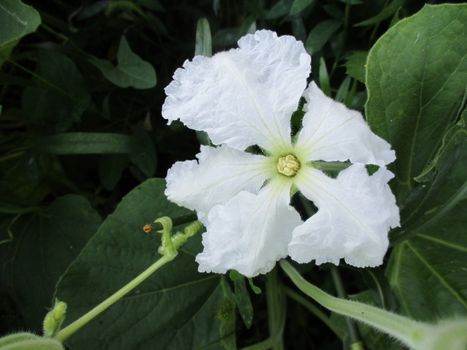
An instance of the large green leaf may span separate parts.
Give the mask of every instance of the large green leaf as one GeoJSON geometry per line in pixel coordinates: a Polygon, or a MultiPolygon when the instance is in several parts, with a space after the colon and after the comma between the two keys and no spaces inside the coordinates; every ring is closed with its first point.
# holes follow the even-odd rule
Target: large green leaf
{"type": "Polygon", "coordinates": [[[398,199],[401,203],[416,184],[414,178],[422,172],[436,152],[442,140],[444,134],[454,123],[465,92],[467,76],[467,45],[465,39],[467,35],[467,4],[458,5],[446,4],[435,6],[426,6],[416,15],[401,21],[385,33],[372,48],[368,58],[366,80],[369,96],[366,107],[368,121],[374,131],[390,142],[396,151],[397,159],[393,169],[396,174],[398,199]]]}
{"type": "Polygon", "coordinates": [[[22,37],[35,31],[41,22],[40,14],[32,7],[24,4],[18,0],[3,0],[0,4],[0,66],[8,57],[13,48],[22,37]]]}
{"type": "MultiPolygon", "coordinates": [[[[199,236],[184,247],[175,260],[158,271],[135,290],[102,314],[82,330],[71,337],[69,344],[72,349],[133,349],[221,349],[221,344],[233,346],[234,301],[226,282],[218,275],[197,273],[197,265],[194,260],[194,254],[199,248],[199,236]]],[[[145,235],[142,230],[143,225],[160,216],[177,217],[186,214],[187,210],[168,202],[163,193],[165,184],[163,180],[153,179],[147,181],[128,194],[120,203],[114,213],[106,219],[95,236],[90,241],[62,278],[55,292],[58,298],[68,303],[69,311],[66,322],[70,323],[134,278],[158,258],[157,249],[159,242],[157,235],[145,235]]]]}
{"type": "Polygon", "coordinates": [[[22,216],[8,229],[13,237],[10,241],[1,245],[0,249],[3,262],[3,267],[1,281],[6,285],[17,304],[27,327],[31,329],[40,329],[42,320],[51,304],[54,287],[60,276],[80,251],[87,241],[97,230],[101,222],[99,215],[90,205],[86,199],[77,195],[67,195],[56,200],[48,207],[35,213],[22,216]]]}
{"type": "Polygon", "coordinates": [[[388,271],[390,282],[398,297],[403,311],[414,318],[434,321],[439,318],[467,314],[467,281],[465,269],[467,265],[467,237],[465,233],[467,204],[466,198],[467,190],[467,133],[464,117],[446,136],[439,152],[420,180],[431,180],[412,195],[410,203],[413,214],[404,229],[401,243],[397,244],[392,254],[388,271]]]}
{"type": "Polygon", "coordinates": [[[154,87],[156,84],[156,73],[152,65],[133,52],[124,36],[122,36],[117,56],[118,62],[117,66],[115,66],[109,61],[92,57],[90,58],[90,62],[97,67],[110,82],[122,88],[131,87],[138,89],[146,89],[154,87]]]}
{"type": "Polygon", "coordinates": [[[409,231],[414,227],[425,225],[434,220],[441,217],[447,213],[459,203],[467,195],[467,130],[466,126],[467,120],[467,109],[462,119],[445,134],[442,144],[437,153],[424,170],[416,179],[420,184],[409,196],[405,204],[404,211],[407,212],[403,228],[399,234],[405,234],[405,231],[409,231]]]}
{"type": "Polygon", "coordinates": [[[48,131],[63,131],[69,128],[74,122],[78,122],[84,112],[89,106],[91,99],[87,89],[85,85],[83,77],[74,62],[66,56],[54,50],[40,50],[38,67],[33,76],[34,78],[35,86],[28,87],[24,90],[22,98],[22,110],[24,119],[32,126],[38,128],[48,131]]]}
{"type": "Polygon", "coordinates": [[[464,231],[467,224],[466,209],[467,203],[464,201],[442,219],[431,224],[414,230],[414,235],[409,239],[398,244],[392,254],[388,271],[390,283],[397,295],[403,312],[417,319],[433,321],[443,317],[454,317],[462,314],[467,316],[467,281],[465,269],[467,265],[467,236],[464,231]]]}

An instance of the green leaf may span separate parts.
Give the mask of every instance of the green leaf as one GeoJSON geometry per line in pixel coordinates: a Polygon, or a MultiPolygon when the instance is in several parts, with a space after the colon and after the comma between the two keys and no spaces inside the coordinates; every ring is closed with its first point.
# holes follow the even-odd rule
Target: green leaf
{"type": "MultiPolygon", "coordinates": [[[[42,137],[36,141],[36,146],[41,151],[57,155],[88,154],[128,154],[131,162],[136,165],[145,177],[150,177],[154,175],[156,167],[156,155],[153,142],[145,130],[141,127],[137,127],[131,136],[122,134],[108,133],[88,133],[74,132],[58,134],[51,136],[42,137]]],[[[127,161],[119,159],[117,169],[127,161]]],[[[119,179],[109,180],[109,186],[112,187],[111,183],[119,179]]]]}
{"type": "Polygon", "coordinates": [[[294,0],[290,9],[289,14],[290,16],[294,16],[299,14],[311,5],[312,5],[315,0],[294,0]]]}
{"type": "Polygon", "coordinates": [[[41,151],[59,155],[74,154],[115,154],[130,153],[132,150],[130,136],[122,134],[104,133],[93,133],[72,132],[68,133],[58,134],[41,138],[37,141],[37,145],[41,151]]]}
{"type": "MultiPolygon", "coordinates": [[[[198,274],[194,256],[200,248],[200,236],[191,238],[174,261],[159,270],[134,291],[100,315],[82,330],[71,337],[69,344],[71,348],[88,349],[136,350],[141,349],[218,349],[221,344],[232,349],[234,326],[234,302],[225,280],[218,275],[198,274]]],[[[69,309],[66,322],[70,323],[127,283],[154,262],[158,257],[157,250],[160,241],[157,235],[146,235],[142,230],[143,225],[161,216],[179,217],[188,214],[187,210],[168,202],[164,195],[165,183],[160,179],[150,179],[124,197],[112,215],[107,218],[62,278],[57,287],[56,297],[68,303],[69,309]]]]}
{"type": "Polygon", "coordinates": [[[118,63],[115,67],[111,62],[91,56],[89,59],[90,63],[97,67],[108,80],[114,84],[122,88],[132,87],[138,89],[148,89],[154,87],[156,84],[156,73],[151,64],[143,59],[132,51],[125,37],[122,36],[119,47],[117,57],[118,63]]]}
{"type": "Polygon", "coordinates": [[[240,314],[244,323],[247,328],[251,327],[253,319],[253,307],[247,287],[246,282],[246,278],[234,270],[231,270],[229,276],[234,284],[234,299],[240,314]]]}
{"type": "Polygon", "coordinates": [[[402,312],[414,318],[427,321],[435,321],[442,318],[467,315],[467,282],[465,268],[467,264],[467,235],[465,235],[467,202],[463,201],[446,215],[430,224],[414,230],[411,238],[400,242],[392,253],[388,270],[388,277],[401,305],[402,312]]]}
{"type": "MultiPolygon", "coordinates": [[[[206,18],[202,18],[197,21],[196,36],[195,51],[195,55],[200,55],[209,57],[212,56],[212,42],[211,31],[208,20],[206,18]]],[[[202,131],[197,131],[196,133],[199,143],[203,145],[212,145],[209,137],[206,132],[202,131]]]]}
{"type": "MultiPolygon", "coordinates": [[[[53,185],[50,180],[59,181],[64,177],[63,171],[58,161],[51,156],[46,154],[34,154],[27,152],[18,157],[8,161],[0,162],[0,201],[18,207],[19,212],[22,212],[21,206],[31,207],[39,204],[52,190],[53,185]]],[[[1,211],[6,208],[2,205],[1,211]]]]}
{"type": "Polygon", "coordinates": [[[22,98],[22,112],[24,118],[31,126],[48,131],[63,131],[69,128],[74,122],[78,122],[81,118],[81,116],[88,107],[91,100],[83,78],[75,63],[66,56],[54,50],[40,50],[38,67],[33,76],[36,86],[28,87],[24,90],[22,98]]]}
{"type": "Polygon", "coordinates": [[[87,241],[97,230],[101,222],[100,217],[85,198],[77,195],[67,195],[57,199],[48,207],[35,213],[21,216],[10,228],[14,240],[0,246],[2,252],[3,268],[1,278],[3,284],[8,286],[20,310],[27,327],[31,329],[42,329],[42,320],[46,313],[47,308],[51,306],[54,287],[60,276],[80,251],[87,241]]]}
{"type": "Polygon", "coordinates": [[[146,17],[146,15],[140,7],[140,6],[132,1],[126,0],[115,0],[107,3],[107,7],[105,11],[106,15],[109,16],[112,12],[117,11],[132,11],[136,13],[142,17],[146,17]]]}
{"type": "Polygon", "coordinates": [[[295,16],[290,19],[292,27],[292,34],[295,38],[297,40],[304,42],[306,41],[307,32],[305,26],[304,21],[302,16],[295,16]]]}
{"type": "Polygon", "coordinates": [[[211,57],[212,55],[212,43],[211,32],[208,20],[205,18],[200,18],[197,23],[196,34],[195,55],[199,55],[211,57]]]}
{"type": "Polygon", "coordinates": [[[328,72],[325,61],[321,56],[320,60],[319,71],[319,79],[320,87],[324,93],[328,96],[331,96],[331,92],[330,81],[328,72]]]}
{"type": "Polygon", "coordinates": [[[131,138],[131,145],[130,159],[133,164],[135,164],[145,177],[148,178],[154,175],[156,168],[157,159],[154,145],[151,138],[146,131],[142,126],[137,126],[131,138]]]}
{"type": "Polygon", "coordinates": [[[9,56],[14,47],[23,36],[35,32],[41,21],[39,13],[32,7],[25,4],[18,0],[3,0],[0,4],[0,66],[9,56]]]}
{"type": "Polygon", "coordinates": [[[355,27],[368,26],[376,24],[381,22],[386,19],[390,17],[399,10],[401,6],[405,3],[406,0],[393,0],[391,3],[384,7],[382,11],[378,14],[377,15],[354,25],[355,27]]]}
{"type": "Polygon", "coordinates": [[[4,45],[0,48],[0,67],[7,61],[11,54],[11,53],[16,45],[18,44],[18,41],[12,41],[4,45]]]}
{"type": "Polygon", "coordinates": [[[291,6],[291,2],[287,0],[280,0],[277,2],[266,12],[265,17],[267,19],[276,19],[285,16],[289,13],[291,6]]]}
{"type": "MultiPolygon", "coordinates": [[[[421,183],[427,182],[432,180],[436,174],[436,171],[439,164],[446,156],[449,156],[449,152],[453,152],[452,148],[458,144],[461,144],[465,142],[467,134],[467,108],[465,108],[458,123],[451,128],[447,131],[443,138],[442,143],[438,151],[428,165],[414,180],[421,183]]],[[[467,89],[466,92],[467,95],[467,89]]]]}
{"type": "Polygon", "coordinates": [[[343,22],[336,20],[326,20],[316,25],[310,32],[308,36],[305,44],[305,48],[312,54],[319,52],[329,40],[335,32],[339,29],[343,22]]]}
{"type": "Polygon", "coordinates": [[[349,76],[347,76],[343,81],[339,87],[336,93],[335,100],[340,102],[344,102],[346,100],[350,93],[350,84],[352,80],[353,79],[349,76]]]}
{"type": "Polygon", "coordinates": [[[467,280],[464,275],[467,264],[467,236],[465,235],[467,203],[467,133],[464,116],[457,125],[447,133],[440,151],[425,173],[423,180],[429,180],[429,182],[420,186],[418,191],[414,191],[410,203],[411,215],[404,229],[402,240],[397,245],[391,256],[388,271],[390,282],[396,293],[404,312],[409,315],[418,319],[433,321],[443,317],[449,317],[467,313],[467,280]]]}
{"type": "Polygon", "coordinates": [[[465,92],[465,83],[467,75],[467,46],[464,39],[467,35],[467,5],[450,5],[426,6],[417,14],[399,22],[380,38],[371,50],[368,57],[366,82],[369,96],[366,106],[366,113],[368,121],[373,130],[388,141],[396,151],[397,159],[392,169],[396,174],[397,187],[396,191],[400,203],[403,203],[407,195],[415,185],[414,178],[422,172],[435,154],[442,140],[444,134],[454,123],[465,92]]]}
{"type": "Polygon", "coordinates": [[[124,154],[107,154],[109,155],[104,155],[100,158],[98,166],[98,172],[101,183],[105,189],[109,190],[113,190],[119,181],[121,177],[123,172],[128,166],[129,161],[129,157],[124,154]]]}
{"type": "Polygon", "coordinates": [[[361,82],[365,83],[365,68],[368,52],[364,51],[355,51],[348,56],[345,65],[346,69],[346,73],[355,79],[361,82]]]}
{"type": "MultiPolygon", "coordinates": [[[[467,112],[465,116],[445,134],[441,147],[422,174],[415,179],[421,183],[409,196],[404,207],[404,223],[405,231],[410,231],[410,229],[416,226],[425,225],[443,215],[458,204],[462,199],[466,198],[467,190],[467,179],[465,175],[467,174],[467,136],[466,119],[467,112]]],[[[403,229],[401,234],[405,234],[403,229]]]]}

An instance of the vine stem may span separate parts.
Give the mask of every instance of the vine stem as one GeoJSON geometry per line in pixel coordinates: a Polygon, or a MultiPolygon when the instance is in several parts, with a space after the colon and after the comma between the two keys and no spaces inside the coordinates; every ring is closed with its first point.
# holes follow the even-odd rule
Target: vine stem
{"type": "Polygon", "coordinates": [[[184,232],[179,232],[172,237],[172,230],[173,226],[180,225],[192,220],[193,216],[190,214],[173,220],[168,217],[160,217],[154,221],[153,226],[162,234],[161,241],[161,246],[159,247],[162,257],[155,262],[140,274],[116,292],[89,311],[66,327],[59,331],[54,338],[58,339],[62,342],[84,326],[139,285],[164,265],[175,259],[178,254],[178,250],[187,240],[201,229],[202,225],[199,221],[195,221],[185,227],[184,232]]]}
{"type": "Polygon", "coordinates": [[[358,302],[343,299],[332,296],[310,283],[306,281],[292,265],[286,261],[282,259],[280,266],[296,286],[300,290],[307,295],[326,308],[339,314],[350,317],[373,327],[401,341],[410,347],[415,348],[427,334],[427,328],[425,324],[410,319],[373,306],[358,302]]]}
{"type": "MultiPolygon", "coordinates": [[[[344,287],[338,268],[332,264],[331,269],[331,273],[334,283],[338,297],[342,299],[346,299],[347,295],[344,287]]],[[[350,317],[345,317],[348,330],[349,334],[350,342],[352,344],[361,344],[359,345],[354,345],[354,347],[363,349],[363,346],[360,340],[357,328],[354,321],[350,317]]]]}
{"type": "Polygon", "coordinates": [[[119,300],[139,285],[149,277],[156,271],[175,258],[177,254],[168,254],[163,256],[135,278],[112,295],[103,301],[78,319],[73,322],[69,325],[58,332],[54,338],[62,342],[64,341],[92,320],[97,316],[119,300]]]}

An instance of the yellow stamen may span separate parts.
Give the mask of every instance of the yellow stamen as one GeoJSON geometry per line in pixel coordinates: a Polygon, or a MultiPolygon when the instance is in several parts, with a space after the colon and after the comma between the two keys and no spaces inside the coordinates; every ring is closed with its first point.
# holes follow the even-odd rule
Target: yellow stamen
{"type": "Polygon", "coordinates": [[[294,155],[290,154],[287,155],[279,158],[277,164],[277,171],[282,174],[289,177],[292,177],[296,175],[301,166],[301,165],[298,159],[294,155]]]}

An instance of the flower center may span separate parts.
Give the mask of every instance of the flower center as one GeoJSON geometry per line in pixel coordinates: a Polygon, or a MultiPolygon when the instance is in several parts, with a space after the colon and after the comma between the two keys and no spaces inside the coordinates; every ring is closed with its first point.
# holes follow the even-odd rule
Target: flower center
{"type": "Polygon", "coordinates": [[[279,173],[284,175],[288,177],[292,177],[296,175],[301,166],[300,162],[295,155],[291,154],[287,155],[279,158],[277,164],[277,170],[279,173]]]}

